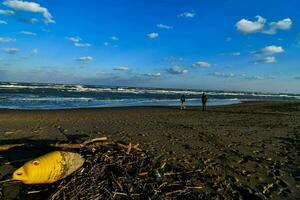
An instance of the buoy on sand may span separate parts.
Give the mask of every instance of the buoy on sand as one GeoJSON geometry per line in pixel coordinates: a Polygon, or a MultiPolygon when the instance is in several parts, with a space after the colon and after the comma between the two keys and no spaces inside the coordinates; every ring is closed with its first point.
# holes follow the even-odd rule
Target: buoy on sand
{"type": "Polygon", "coordinates": [[[61,151],[54,151],[37,158],[27,162],[13,173],[13,180],[17,180],[21,181],[25,184],[46,184],[53,183],[66,177],[71,174],[82,166],[84,162],[84,158],[80,154],[71,152],[61,151]]]}

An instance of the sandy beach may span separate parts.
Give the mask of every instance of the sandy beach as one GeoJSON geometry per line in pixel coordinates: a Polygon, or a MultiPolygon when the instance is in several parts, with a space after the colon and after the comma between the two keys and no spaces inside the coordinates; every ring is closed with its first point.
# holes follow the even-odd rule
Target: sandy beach
{"type": "MultiPolygon", "coordinates": [[[[209,107],[207,111],[202,112],[199,107],[188,107],[186,111],[173,107],[139,107],[105,108],[74,109],[66,110],[0,110],[0,144],[31,142],[46,143],[79,142],[91,137],[100,137],[105,136],[117,140],[141,144],[142,149],[156,156],[160,156],[170,162],[174,162],[194,168],[201,168],[209,178],[203,184],[205,190],[214,193],[219,193],[223,197],[229,199],[232,192],[243,193],[242,189],[256,192],[260,198],[281,199],[297,199],[300,195],[300,103],[286,102],[249,102],[236,105],[209,107]]],[[[7,178],[16,166],[12,165],[6,166],[3,162],[12,159],[0,153],[0,180],[7,178]]]]}

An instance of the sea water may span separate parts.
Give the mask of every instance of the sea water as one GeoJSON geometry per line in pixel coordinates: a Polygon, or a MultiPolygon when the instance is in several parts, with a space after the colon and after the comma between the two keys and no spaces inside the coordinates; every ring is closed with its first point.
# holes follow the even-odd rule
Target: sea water
{"type": "Polygon", "coordinates": [[[180,96],[185,94],[188,106],[197,106],[201,105],[200,97],[204,91],[209,97],[208,105],[224,105],[240,103],[242,101],[300,101],[300,94],[274,93],[243,92],[225,91],[194,90],[190,89],[173,89],[125,87],[107,86],[83,85],[44,84],[28,83],[14,83],[0,82],[0,108],[17,109],[61,109],[74,108],[97,107],[112,107],[135,106],[179,106],[180,102],[180,96]]]}

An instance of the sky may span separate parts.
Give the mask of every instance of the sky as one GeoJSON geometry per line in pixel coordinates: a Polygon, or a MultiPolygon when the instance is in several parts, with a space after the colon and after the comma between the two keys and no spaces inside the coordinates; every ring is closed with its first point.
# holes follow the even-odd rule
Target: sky
{"type": "Polygon", "coordinates": [[[107,85],[203,89],[243,91],[277,92],[300,93],[300,0],[293,0],[286,1],[280,0],[153,0],[149,1],[121,0],[30,0],[26,1],[18,0],[0,0],[0,81],[11,82],[42,82],[80,84],[107,85]]]}

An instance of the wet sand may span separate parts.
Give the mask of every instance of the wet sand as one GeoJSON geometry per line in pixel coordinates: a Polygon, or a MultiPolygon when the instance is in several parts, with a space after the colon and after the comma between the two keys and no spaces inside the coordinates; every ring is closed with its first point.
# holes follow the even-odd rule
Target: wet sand
{"type": "MultiPolygon", "coordinates": [[[[191,107],[186,110],[169,107],[144,107],[81,109],[42,111],[0,110],[0,144],[31,142],[47,143],[66,142],[79,142],[91,137],[97,137],[106,136],[116,140],[141,144],[143,149],[156,156],[160,156],[169,161],[193,168],[201,168],[208,177],[204,184],[206,190],[217,193],[230,200],[235,193],[255,193],[259,198],[286,199],[297,199],[300,195],[300,103],[287,102],[283,103],[269,102],[250,102],[237,105],[210,107],[204,113],[198,107],[191,107]]],[[[6,158],[0,152],[0,180],[8,177],[15,166],[5,166],[3,163],[6,158]]]]}

